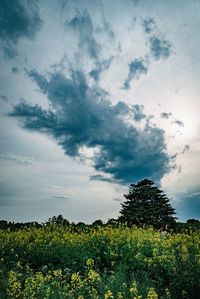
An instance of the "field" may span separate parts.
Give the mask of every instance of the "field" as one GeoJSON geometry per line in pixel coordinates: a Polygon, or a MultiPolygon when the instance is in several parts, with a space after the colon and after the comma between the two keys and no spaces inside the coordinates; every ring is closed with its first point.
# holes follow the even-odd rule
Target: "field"
{"type": "Polygon", "coordinates": [[[65,227],[61,225],[51,225],[41,228],[26,228],[16,231],[0,230],[0,298],[21,298],[25,299],[44,298],[110,299],[114,298],[118,299],[141,298],[155,299],[160,298],[166,299],[175,298],[200,298],[200,231],[190,232],[178,234],[172,233],[165,237],[151,228],[146,229],[122,227],[114,228],[110,227],[88,228],[76,232],[70,227],[65,227]]]}

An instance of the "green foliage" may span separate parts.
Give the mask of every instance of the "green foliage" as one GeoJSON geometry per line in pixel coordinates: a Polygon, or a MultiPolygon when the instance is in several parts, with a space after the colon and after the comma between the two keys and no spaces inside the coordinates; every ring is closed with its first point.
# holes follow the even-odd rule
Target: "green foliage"
{"type": "Polygon", "coordinates": [[[51,226],[44,226],[40,228],[33,227],[16,231],[0,230],[0,281],[1,285],[0,298],[36,299],[40,298],[57,299],[61,298],[78,299],[129,299],[133,298],[164,299],[196,299],[200,289],[200,231],[177,234],[173,233],[163,237],[161,233],[151,228],[145,229],[133,227],[129,228],[124,225],[118,228],[104,227],[93,228],[81,232],[72,231],[70,227],[58,224],[51,226]]]}
{"type": "Polygon", "coordinates": [[[126,222],[130,225],[134,224],[139,226],[143,225],[152,226],[158,228],[166,224],[171,224],[171,225],[175,223],[175,217],[173,216],[175,212],[171,205],[170,206],[169,200],[163,191],[159,190],[155,185],[154,187],[154,182],[146,179],[136,184],[131,184],[128,194],[124,194],[126,201],[122,204],[122,208],[120,212],[121,214],[120,220],[126,222]]]}

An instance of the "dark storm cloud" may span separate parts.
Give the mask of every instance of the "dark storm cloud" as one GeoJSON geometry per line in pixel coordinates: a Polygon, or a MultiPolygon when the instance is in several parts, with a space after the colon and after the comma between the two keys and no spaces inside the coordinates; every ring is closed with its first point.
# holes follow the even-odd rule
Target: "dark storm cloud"
{"type": "Polygon", "coordinates": [[[164,59],[168,58],[170,55],[172,51],[172,46],[170,42],[163,37],[161,36],[157,36],[155,35],[151,37],[149,41],[150,43],[150,52],[152,56],[155,60],[164,59]]]}
{"type": "Polygon", "coordinates": [[[37,1],[26,1],[14,0],[16,1],[8,0],[1,0],[0,21],[0,38],[3,40],[7,40],[15,42],[20,38],[23,37],[33,38],[37,31],[41,29],[42,22],[38,12],[37,1]]]}
{"type": "Polygon", "coordinates": [[[138,58],[140,59],[134,59],[129,65],[129,71],[128,76],[124,83],[124,89],[128,89],[130,88],[130,84],[132,80],[138,80],[141,76],[142,75],[147,73],[148,69],[148,65],[147,60],[143,58],[138,58]]]}
{"type": "Polygon", "coordinates": [[[2,47],[7,57],[11,58],[17,54],[13,48],[15,44],[20,38],[25,37],[30,39],[34,37],[36,33],[40,30],[42,26],[42,22],[39,15],[38,10],[37,1],[26,1],[14,0],[16,1],[8,0],[1,0],[0,9],[0,38],[3,43],[2,47]]]}
{"type": "Polygon", "coordinates": [[[71,20],[66,22],[65,24],[65,28],[69,28],[76,32],[79,36],[79,48],[82,49],[86,49],[90,57],[94,59],[98,59],[101,48],[100,44],[96,41],[93,35],[94,34],[94,30],[91,18],[86,9],[82,14],[79,12],[76,13],[78,14],[71,19],[71,20]]]}
{"type": "Polygon", "coordinates": [[[49,84],[46,78],[38,73],[37,71],[33,70],[31,71],[25,70],[27,74],[32,80],[36,82],[36,83],[43,92],[46,93],[48,89],[49,84]]]}
{"type": "Polygon", "coordinates": [[[144,129],[138,129],[126,122],[123,118],[132,115],[131,119],[138,116],[138,111],[141,112],[141,108],[136,108],[136,114],[131,107],[121,102],[113,106],[107,98],[105,92],[100,89],[89,87],[82,72],[78,71],[71,71],[71,75],[68,79],[62,73],[53,73],[49,80],[35,71],[29,74],[35,81],[43,93],[47,95],[50,103],[50,109],[46,110],[38,105],[32,105],[24,101],[19,102],[14,108],[10,115],[16,117],[20,118],[23,126],[28,129],[42,132],[52,136],[64,149],[66,154],[73,157],[80,157],[80,151],[82,147],[93,148],[95,153],[92,158],[94,168],[99,171],[109,174],[114,181],[128,183],[146,177],[159,180],[169,169],[170,158],[165,151],[164,131],[146,122],[144,129]]]}

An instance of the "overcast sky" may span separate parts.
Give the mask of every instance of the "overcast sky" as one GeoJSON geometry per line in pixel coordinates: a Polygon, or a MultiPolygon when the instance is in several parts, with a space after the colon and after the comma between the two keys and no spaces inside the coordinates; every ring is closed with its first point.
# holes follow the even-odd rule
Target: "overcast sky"
{"type": "Polygon", "coordinates": [[[199,219],[200,211],[200,86],[199,82],[200,74],[200,0],[194,0],[74,0],[42,0],[38,1],[14,0],[2,0],[0,4],[0,143],[0,218],[13,221],[43,221],[54,215],[61,214],[70,221],[83,221],[88,223],[98,219],[106,220],[113,217],[118,217],[124,193],[128,192],[129,185],[145,178],[152,179],[168,195],[180,221],[192,218],[199,219]]]}

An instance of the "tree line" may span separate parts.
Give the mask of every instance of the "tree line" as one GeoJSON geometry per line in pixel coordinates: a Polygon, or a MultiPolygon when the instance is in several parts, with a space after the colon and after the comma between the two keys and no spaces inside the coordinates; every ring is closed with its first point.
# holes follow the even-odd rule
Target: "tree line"
{"type": "Polygon", "coordinates": [[[131,184],[128,193],[124,195],[125,201],[121,205],[120,216],[116,219],[112,218],[105,223],[99,219],[90,224],[86,224],[83,222],[73,223],[75,222],[70,222],[61,215],[50,217],[47,222],[39,223],[35,221],[31,222],[21,223],[8,222],[5,220],[0,220],[0,229],[8,229],[13,230],[32,227],[41,228],[39,227],[45,226],[62,225],[67,227],[74,231],[84,230],[92,228],[110,225],[116,227],[123,224],[129,226],[135,225],[140,227],[151,226],[158,229],[166,225],[166,224],[177,231],[181,231],[190,228],[194,229],[196,228],[200,228],[200,221],[196,219],[188,219],[186,223],[177,222],[175,215],[176,214],[175,210],[171,205],[169,199],[164,192],[157,187],[153,181],[145,179],[135,184],[131,184]]]}

